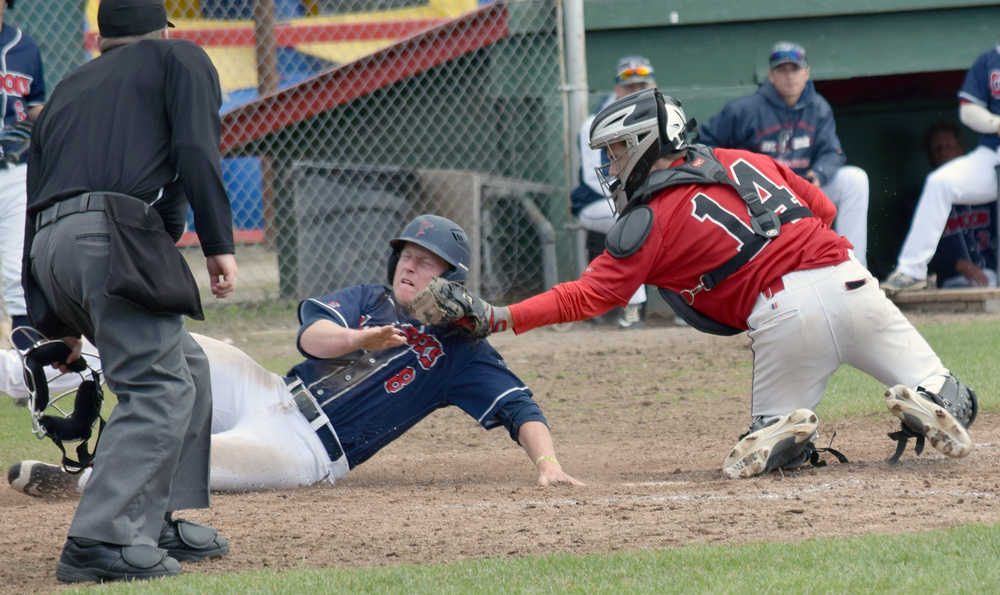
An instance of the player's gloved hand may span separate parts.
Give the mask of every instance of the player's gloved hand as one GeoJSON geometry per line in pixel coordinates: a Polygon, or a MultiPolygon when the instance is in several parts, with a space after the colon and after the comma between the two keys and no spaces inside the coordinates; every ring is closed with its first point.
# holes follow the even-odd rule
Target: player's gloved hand
{"type": "Polygon", "coordinates": [[[30,141],[33,128],[33,121],[26,119],[4,128],[0,132],[0,142],[3,146],[1,153],[4,160],[13,163],[19,162],[30,146],[30,141]]]}
{"type": "Polygon", "coordinates": [[[415,296],[411,309],[412,315],[423,323],[437,326],[451,324],[460,327],[473,337],[483,338],[494,332],[505,330],[509,327],[509,309],[499,308],[470,293],[465,287],[460,284],[437,277],[433,279],[426,288],[415,296]]]}

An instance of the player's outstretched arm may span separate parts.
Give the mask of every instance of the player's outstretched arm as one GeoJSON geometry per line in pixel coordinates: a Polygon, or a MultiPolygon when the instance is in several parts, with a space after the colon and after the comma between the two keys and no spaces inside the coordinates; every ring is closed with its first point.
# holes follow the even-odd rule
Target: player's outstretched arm
{"type": "Polygon", "coordinates": [[[558,484],[586,485],[563,471],[561,466],[556,458],[549,428],[543,423],[538,421],[527,421],[518,428],[518,440],[531,460],[535,463],[538,473],[536,483],[541,486],[546,486],[558,484]]]}
{"type": "Polygon", "coordinates": [[[392,326],[367,327],[360,329],[346,328],[328,320],[317,320],[308,326],[302,333],[299,340],[303,351],[314,357],[324,359],[335,358],[357,350],[378,351],[406,344],[406,339],[401,330],[392,326]]]}
{"type": "Polygon", "coordinates": [[[492,333],[503,331],[511,328],[509,308],[494,306],[468,291],[463,285],[436,276],[427,287],[416,295],[410,307],[411,314],[417,319],[426,324],[439,325],[454,325],[462,328],[472,336],[478,338],[484,338],[492,333]]]}

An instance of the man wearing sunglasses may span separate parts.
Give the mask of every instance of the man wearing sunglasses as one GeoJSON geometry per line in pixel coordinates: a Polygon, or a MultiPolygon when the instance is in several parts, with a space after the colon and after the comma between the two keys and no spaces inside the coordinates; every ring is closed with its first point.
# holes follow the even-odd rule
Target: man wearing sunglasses
{"type": "Polygon", "coordinates": [[[819,187],[838,209],[833,229],[852,243],[856,259],[866,267],[867,217],[869,197],[869,183],[867,173],[859,167],[845,165],[846,159],[836,132],[832,109],[826,100],[817,93],[811,80],[805,49],[800,45],[789,42],[777,42],[769,54],[769,67],[767,79],[754,94],[731,101],[722,110],[701,127],[699,141],[713,147],[743,149],[768,155],[819,187]]]}
{"type": "MultiPolygon", "coordinates": [[[[572,212],[578,218],[580,226],[588,231],[588,256],[590,260],[604,250],[604,237],[615,221],[615,216],[598,180],[596,169],[607,163],[607,156],[600,150],[594,150],[589,147],[589,131],[595,115],[613,101],[640,90],[655,87],[654,70],[649,60],[641,56],[625,56],[619,60],[616,70],[614,91],[600,102],[597,108],[582,124],[578,135],[581,159],[580,185],[570,194],[572,212]]],[[[640,286],[621,313],[615,318],[620,329],[636,328],[641,325],[646,298],[645,286],[640,286]]]]}

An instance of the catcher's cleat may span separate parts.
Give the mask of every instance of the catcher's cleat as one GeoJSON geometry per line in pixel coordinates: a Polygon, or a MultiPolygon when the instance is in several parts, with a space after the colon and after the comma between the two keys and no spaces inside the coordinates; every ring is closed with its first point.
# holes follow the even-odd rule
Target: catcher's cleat
{"type": "Polygon", "coordinates": [[[803,408],[773,419],[770,424],[744,435],[723,462],[722,472],[730,479],[745,478],[756,476],[781,468],[797,466],[809,460],[808,446],[816,433],[818,418],[811,410],[803,408]]]}
{"type": "Polygon", "coordinates": [[[43,498],[64,497],[74,497],[79,494],[78,485],[80,475],[68,473],[59,466],[32,460],[27,460],[13,464],[8,471],[8,480],[11,487],[16,490],[31,496],[43,498]]]}
{"type": "Polygon", "coordinates": [[[951,413],[919,392],[902,385],[896,385],[885,392],[887,406],[891,413],[900,419],[905,427],[919,437],[926,438],[936,450],[948,456],[957,458],[966,456],[971,450],[972,442],[968,432],[951,413]]]}
{"type": "Polygon", "coordinates": [[[886,280],[880,282],[879,286],[887,296],[892,296],[903,291],[920,290],[928,288],[927,279],[918,279],[899,271],[893,271],[886,280]]]}

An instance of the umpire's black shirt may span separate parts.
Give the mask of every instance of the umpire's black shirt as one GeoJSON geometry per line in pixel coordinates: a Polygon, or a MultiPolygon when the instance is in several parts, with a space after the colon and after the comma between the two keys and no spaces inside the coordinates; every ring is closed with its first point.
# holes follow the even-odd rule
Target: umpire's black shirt
{"type": "Polygon", "coordinates": [[[187,40],[161,40],[145,40],[113,48],[69,74],[55,89],[35,125],[30,151],[27,184],[27,253],[33,230],[34,215],[55,202],[86,192],[100,191],[124,193],[152,203],[162,194],[155,206],[175,241],[183,233],[188,201],[192,207],[200,243],[205,256],[234,253],[230,206],[222,182],[219,150],[221,93],[217,73],[205,51],[187,40]]]}

